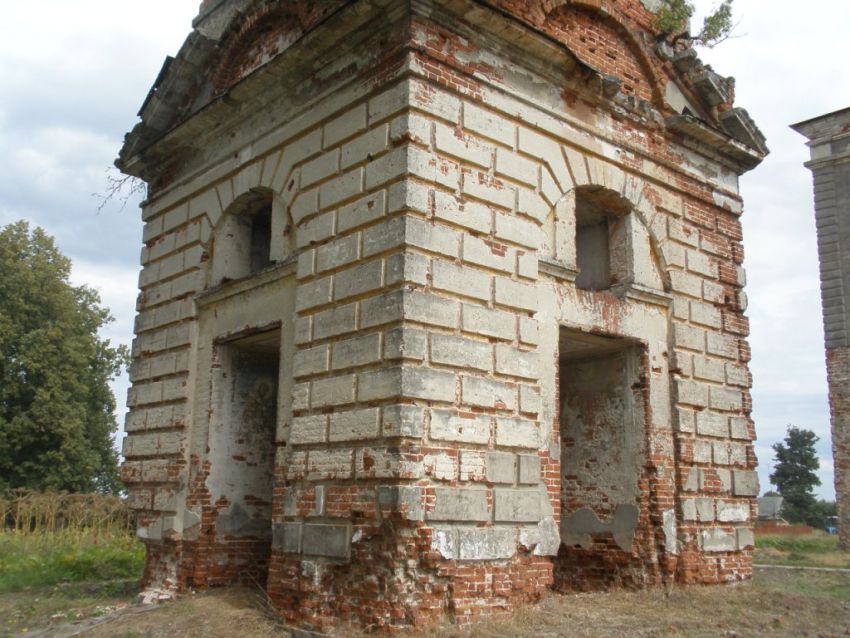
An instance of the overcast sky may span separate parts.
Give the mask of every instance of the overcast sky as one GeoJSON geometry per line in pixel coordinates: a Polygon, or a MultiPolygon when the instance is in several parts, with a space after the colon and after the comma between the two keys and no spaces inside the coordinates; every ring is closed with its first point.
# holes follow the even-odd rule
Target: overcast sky
{"type": "MultiPolygon", "coordinates": [[[[106,334],[117,343],[131,341],[141,236],[138,201],[130,201],[123,210],[114,202],[99,212],[97,195],[106,192],[106,175],[166,55],[175,54],[189,31],[199,0],[30,0],[23,2],[0,0],[3,13],[0,31],[0,226],[24,217],[56,237],[60,249],[74,261],[73,280],[95,287],[116,318],[106,334]]],[[[747,108],[766,136],[772,153],[762,165],[742,178],[741,187],[745,202],[744,229],[750,305],[754,412],[759,439],[756,443],[763,489],[767,489],[773,454],[770,445],[783,438],[788,423],[811,429],[820,436],[821,497],[834,498],[811,176],[802,165],[809,157],[803,138],[788,128],[790,124],[850,105],[850,41],[846,36],[850,7],[846,0],[813,0],[803,13],[797,0],[734,0],[738,36],[700,54],[717,72],[737,78],[737,105],[747,108]]],[[[126,379],[115,384],[120,407],[126,400],[126,379]]],[[[696,5],[704,10],[713,3],[699,0],[696,5]]]]}

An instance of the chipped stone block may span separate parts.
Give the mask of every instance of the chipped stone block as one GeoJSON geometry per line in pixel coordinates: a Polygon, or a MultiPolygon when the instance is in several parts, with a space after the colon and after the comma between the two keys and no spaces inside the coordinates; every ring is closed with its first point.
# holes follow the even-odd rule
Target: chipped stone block
{"type": "Polygon", "coordinates": [[[712,528],[714,529],[702,530],[700,533],[700,544],[703,551],[708,552],[722,552],[735,551],[738,547],[737,539],[735,533],[731,533],[721,529],[712,528]]]}
{"type": "Polygon", "coordinates": [[[424,410],[420,407],[408,405],[392,405],[383,408],[383,435],[386,437],[409,437],[418,438],[422,436],[423,430],[424,410]]]}
{"type": "Polygon", "coordinates": [[[459,453],[460,465],[459,469],[461,481],[482,481],[487,480],[487,454],[480,451],[462,451],[459,453]]]}
{"type": "Polygon", "coordinates": [[[536,490],[523,490],[497,489],[494,492],[495,510],[495,520],[506,522],[537,522],[542,519],[541,500],[540,493],[536,490]]]}
{"type": "Polygon", "coordinates": [[[514,384],[475,377],[461,377],[461,398],[463,403],[474,406],[511,410],[516,409],[516,398],[517,392],[514,384]]]}
{"type": "Polygon", "coordinates": [[[469,443],[485,444],[490,440],[491,426],[491,418],[487,415],[460,413],[450,410],[433,409],[431,412],[430,433],[431,438],[436,440],[464,442],[469,443]]]}
{"type": "Polygon", "coordinates": [[[482,489],[460,488],[435,488],[435,505],[433,510],[426,513],[427,520],[450,521],[476,521],[481,522],[490,520],[490,510],[487,497],[487,491],[482,489]]]}
{"type": "Polygon", "coordinates": [[[418,361],[423,361],[427,354],[428,344],[427,333],[419,329],[407,327],[388,331],[384,335],[383,357],[388,360],[399,359],[406,359],[418,361]]]}
{"type": "Polygon", "coordinates": [[[516,477],[516,456],[508,453],[490,452],[487,457],[486,468],[486,477],[488,482],[513,484],[516,477]]]}
{"type": "Polygon", "coordinates": [[[730,502],[726,501],[718,500],[716,504],[717,512],[717,520],[720,522],[747,522],[750,518],[750,508],[748,504],[730,502]]]}
{"type": "Polygon", "coordinates": [[[273,525],[272,542],[272,549],[286,553],[301,553],[302,529],[302,523],[279,523],[273,525]]]}
{"type": "Polygon", "coordinates": [[[541,472],[540,457],[536,454],[521,454],[518,456],[519,464],[519,483],[535,485],[541,482],[541,472]]]}
{"type": "Polygon", "coordinates": [[[351,546],[351,528],[346,525],[336,525],[314,524],[307,523],[303,525],[302,546],[302,552],[306,555],[348,560],[351,546]]]}
{"type": "Polygon", "coordinates": [[[425,454],[422,463],[425,474],[432,477],[437,480],[452,481],[457,480],[458,472],[458,463],[457,456],[444,453],[425,454]]]}
{"type": "Polygon", "coordinates": [[[424,506],[422,498],[422,492],[420,488],[403,486],[380,486],[378,490],[378,503],[383,508],[388,508],[399,513],[408,520],[420,521],[424,519],[424,506]]]}
{"type": "Polygon", "coordinates": [[[737,547],[741,550],[753,548],[755,544],[754,531],[750,528],[739,528],[736,530],[737,540],[737,547]]]}
{"type": "Polygon", "coordinates": [[[512,558],[516,551],[516,531],[510,528],[491,527],[493,528],[462,528],[458,530],[458,559],[463,560],[502,560],[512,558]]]}
{"type": "Polygon", "coordinates": [[[536,422],[527,419],[517,418],[497,418],[496,431],[496,441],[497,445],[507,447],[516,447],[534,449],[540,448],[539,429],[536,422]]]}
{"type": "Polygon", "coordinates": [[[736,470],[732,472],[733,486],[733,493],[737,496],[758,496],[760,486],[757,472],[753,471],[748,471],[736,470]]]}

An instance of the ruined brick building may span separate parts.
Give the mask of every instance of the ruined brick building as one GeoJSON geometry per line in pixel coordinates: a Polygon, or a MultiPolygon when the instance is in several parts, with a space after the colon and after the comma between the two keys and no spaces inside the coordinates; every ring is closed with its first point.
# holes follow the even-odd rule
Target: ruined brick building
{"type": "Polygon", "coordinates": [[[756,484],[738,176],[758,164],[766,152],[763,138],[744,110],[733,106],[734,83],[701,64],[691,50],[658,42],[645,0],[331,0],[325,1],[207,0],[179,54],[164,65],[121,152],[118,166],[148,183],[124,476],[148,552],[144,585],[169,591],[257,579],[288,621],[321,628],[341,618],[374,627],[419,625],[445,613],[463,623],[555,590],[739,580],[750,576],[756,484]]]}
{"type": "Polygon", "coordinates": [[[850,263],[847,258],[850,253],[850,107],[798,123],[792,127],[809,140],[811,160],[805,164],[813,172],[815,213],[817,229],[826,354],[826,364],[829,393],[836,501],[839,520],[839,544],[845,550],[850,550],[850,263]]]}

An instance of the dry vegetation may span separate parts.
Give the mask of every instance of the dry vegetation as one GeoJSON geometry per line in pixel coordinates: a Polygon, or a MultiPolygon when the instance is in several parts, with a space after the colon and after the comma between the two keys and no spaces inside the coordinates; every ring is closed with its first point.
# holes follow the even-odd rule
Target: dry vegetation
{"type": "MultiPolygon", "coordinates": [[[[777,574],[775,570],[758,570],[752,583],[723,587],[698,587],[602,594],[550,595],[539,605],[523,609],[511,619],[481,624],[465,630],[450,626],[436,626],[414,635],[418,638],[510,638],[517,636],[540,638],[680,637],[701,638],[765,636],[795,638],[821,638],[850,635],[850,580],[846,574],[803,572],[777,574]]],[[[148,612],[124,615],[87,630],[84,635],[98,638],[123,637],[170,638],[174,635],[234,638],[248,635],[261,638],[288,636],[287,632],[275,622],[265,607],[262,593],[246,590],[221,590],[206,594],[190,596],[148,612]]],[[[354,638],[376,636],[340,627],[334,632],[335,636],[354,638]]]]}
{"type": "Polygon", "coordinates": [[[3,526],[0,530],[0,636],[28,635],[31,628],[111,612],[117,605],[128,605],[134,594],[143,563],[143,550],[134,537],[132,514],[120,498],[93,494],[77,495],[18,492],[0,501],[0,514],[3,526]]]}
{"type": "Polygon", "coordinates": [[[115,496],[96,494],[71,494],[39,493],[18,489],[5,498],[0,496],[0,520],[5,521],[3,531],[8,534],[12,532],[28,535],[38,535],[62,533],[106,535],[125,534],[131,533],[134,526],[133,514],[122,499],[115,496]]]}
{"type": "MultiPolygon", "coordinates": [[[[260,638],[289,636],[288,632],[278,624],[261,591],[237,588],[181,597],[178,601],[155,607],[135,606],[135,583],[142,565],[142,555],[131,534],[132,519],[120,501],[101,497],[79,497],[22,495],[19,502],[0,504],[13,526],[0,535],[0,636],[170,638],[175,635],[232,638],[247,636],[260,638]]],[[[549,596],[538,605],[522,609],[512,617],[462,629],[444,624],[410,636],[422,638],[504,638],[529,635],[536,638],[681,637],[739,637],[760,636],[825,638],[850,635],[850,574],[839,571],[788,570],[759,568],[752,582],[722,587],[678,587],[645,591],[549,596]]],[[[848,555],[837,551],[834,538],[814,535],[805,537],[759,536],[755,562],[815,566],[849,566],[848,555]]],[[[350,628],[338,627],[333,635],[352,638],[368,635],[350,628]]]]}

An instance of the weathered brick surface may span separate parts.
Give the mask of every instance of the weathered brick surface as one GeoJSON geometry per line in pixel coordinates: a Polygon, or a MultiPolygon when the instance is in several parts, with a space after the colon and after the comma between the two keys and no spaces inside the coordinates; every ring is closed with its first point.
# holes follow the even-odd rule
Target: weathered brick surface
{"type": "MultiPolygon", "coordinates": [[[[547,589],[735,580],[749,577],[754,483],[739,201],[735,176],[759,160],[691,150],[700,144],[661,123],[676,109],[665,101],[665,84],[675,77],[678,99],[719,127],[715,112],[703,104],[690,78],[644,43],[652,21],[639,1],[583,2],[499,2],[503,12],[480,7],[493,32],[461,13],[442,20],[401,2],[323,3],[321,9],[243,0],[202,7],[198,49],[181,52],[176,69],[205,54],[213,81],[179,103],[227,95],[189,117],[164,99],[180,86],[170,74],[153,99],[161,119],[172,113],[170,138],[129,139],[121,167],[149,179],[143,258],[124,473],[149,551],[145,585],[181,589],[258,578],[287,620],[322,629],[342,619],[377,627],[417,627],[446,612],[464,623],[537,598],[547,589]],[[570,487],[587,481],[563,474],[573,447],[562,422],[560,329],[618,339],[638,352],[630,401],[639,430],[633,502],[583,502],[570,487]],[[275,409],[267,483],[235,472],[252,448],[229,430],[227,393],[239,387],[241,372],[215,357],[234,343],[256,353],[252,334],[273,329],[279,336],[277,389],[262,394],[275,409]],[[578,207],[586,198],[623,216],[611,229],[613,287],[597,292],[576,287],[578,207]],[[271,265],[246,278],[227,277],[227,266],[238,257],[235,223],[258,198],[271,204],[271,265]],[[633,534],[626,540],[612,521],[617,512],[635,512],[633,534]],[[615,96],[599,90],[604,81],[583,63],[622,81],[615,96]],[[524,54],[493,40],[521,35],[530,43],[524,54]],[[588,522],[580,539],[562,524],[575,515],[588,522]],[[553,72],[553,54],[569,73],[553,72]]],[[[150,106],[142,114],[150,127],[158,126],[150,106]]]]}
{"type": "Polygon", "coordinates": [[[850,231],[850,192],[846,142],[843,138],[850,120],[850,111],[845,109],[796,124],[793,128],[808,138],[812,158],[806,165],[813,173],[815,213],[817,230],[826,355],[826,365],[830,405],[835,487],[839,524],[839,543],[845,549],[850,549],[850,426],[847,421],[850,414],[850,318],[847,295],[848,268],[845,262],[846,247],[850,231]]]}

